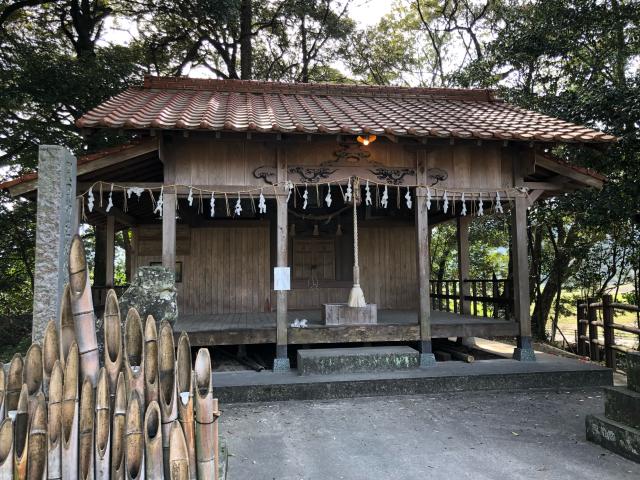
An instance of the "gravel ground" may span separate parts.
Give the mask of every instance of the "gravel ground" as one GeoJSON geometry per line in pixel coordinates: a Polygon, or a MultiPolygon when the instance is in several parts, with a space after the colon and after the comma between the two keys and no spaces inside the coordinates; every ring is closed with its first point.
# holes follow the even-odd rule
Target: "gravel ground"
{"type": "Polygon", "coordinates": [[[229,449],[229,480],[400,479],[452,479],[462,478],[485,479],[640,479],[640,466],[586,441],[584,419],[586,413],[603,413],[603,392],[595,389],[581,391],[469,392],[384,398],[380,397],[324,401],[296,401],[265,404],[235,404],[225,406],[219,431],[226,439],[229,449]]]}

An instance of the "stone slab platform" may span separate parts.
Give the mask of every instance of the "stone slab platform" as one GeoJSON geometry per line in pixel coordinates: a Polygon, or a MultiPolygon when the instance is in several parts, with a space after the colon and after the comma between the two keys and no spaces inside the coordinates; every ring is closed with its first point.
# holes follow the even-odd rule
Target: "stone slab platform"
{"type": "Polygon", "coordinates": [[[628,389],[623,387],[613,387],[611,388],[605,388],[605,416],[610,419],[615,421],[620,422],[635,428],[640,428],[640,393],[628,389]]]}
{"type": "Polygon", "coordinates": [[[297,353],[297,367],[299,375],[344,373],[378,372],[417,369],[420,361],[420,355],[418,351],[406,346],[389,346],[383,347],[330,348],[326,349],[300,349],[297,353]]]}
{"type": "Polygon", "coordinates": [[[640,462],[640,430],[634,428],[601,415],[588,415],[585,420],[586,424],[586,436],[588,440],[625,457],[636,462],[640,462]]]}
{"type": "Polygon", "coordinates": [[[637,392],[640,392],[640,352],[628,352],[626,355],[626,367],[628,384],[628,388],[637,392]]]}
{"type": "Polygon", "coordinates": [[[353,397],[425,394],[459,391],[545,389],[562,389],[613,386],[613,375],[612,370],[590,363],[537,352],[537,362],[521,362],[506,359],[484,360],[469,364],[461,362],[443,362],[431,367],[412,370],[387,372],[316,375],[299,375],[296,370],[284,373],[246,371],[242,372],[213,372],[213,380],[217,397],[225,404],[229,403],[348,398],[353,397]]]}

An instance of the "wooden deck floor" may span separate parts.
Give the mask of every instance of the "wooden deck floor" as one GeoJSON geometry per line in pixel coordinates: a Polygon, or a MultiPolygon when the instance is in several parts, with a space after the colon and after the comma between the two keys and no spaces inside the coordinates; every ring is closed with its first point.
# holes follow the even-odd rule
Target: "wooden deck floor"
{"type": "MultiPolygon", "coordinates": [[[[403,342],[419,340],[418,311],[404,310],[378,310],[378,325],[366,325],[326,326],[322,324],[320,310],[288,311],[288,324],[290,325],[297,319],[307,319],[309,328],[288,328],[289,344],[376,342],[398,341],[403,342]]],[[[191,344],[195,346],[276,343],[276,316],[275,312],[258,313],[215,314],[207,315],[180,315],[174,329],[176,333],[184,331],[189,334],[191,344]]],[[[518,332],[518,324],[512,321],[455,314],[448,312],[433,311],[431,317],[433,338],[484,336],[515,336],[518,332]]]]}

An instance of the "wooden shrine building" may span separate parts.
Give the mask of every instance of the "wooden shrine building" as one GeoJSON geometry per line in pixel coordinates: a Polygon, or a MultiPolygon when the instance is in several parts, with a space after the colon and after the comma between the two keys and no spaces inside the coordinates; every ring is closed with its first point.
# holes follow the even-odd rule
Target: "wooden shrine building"
{"type": "MultiPolygon", "coordinates": [[[[187,330],[194,345],[276,344],[276,362],[287,363],[287,345],[366,342],[410,342],[419,344],[425,365],[431,360],[431,339],[439,337],[498,336],[518,338],[515,358],[532,360],[526,210],[536,199],[586,187],[601,188],[604,177],[555,159],[548,152],[551,147],[566,143],[600,145],[616,139],[600,132],[507,104],[487,90],[436,89],[147,77],[141,88],[131,88],[90,111],[76,122],[84,135],[99,135],[104,128],[130,133],[131,143],[80,158],[77,165],[77,207],[85,222],[107,230],[107,285],[96,285],[96,290],[113,285],[113,238],[116,230],[133,229],[132,270],[159,263],[176,271],[179,313],[176,330],[187,330]],[[471,217],[479,215],[511,215],[512,277],[491,281],[469,278],[468,230],[471,217]],[[447,221],[457,222],[459,277],[444,286],[430,284],[429,259],[430,227],[447,221]],[[334,318],[333,306],[348,302],[357,273],[366,304],[357,315],[334,318]]],[[[39,180],[35,173],[0,185],[15,196],[34,196],[39,180]]]]}

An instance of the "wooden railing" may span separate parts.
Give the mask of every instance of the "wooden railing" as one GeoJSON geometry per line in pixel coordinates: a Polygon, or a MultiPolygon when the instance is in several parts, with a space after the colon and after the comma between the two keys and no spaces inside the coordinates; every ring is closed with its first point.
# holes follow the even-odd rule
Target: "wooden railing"
{"type": "Polygon", "coordinates": [[[638,306],[613,302],[611,295],[604,295],[599,303],[597,299],[589,298],[586,302],[582,300],[577,302],[577,350],[579,355],[588,356],[592,361],[601,362],[601,346],[604,352],[604,360],[607,367],[616,369],[616,356],[617,352],[624,353],[634,350],[628,347],[616,344],[615,335],[616,331],[631,333],[637,335],[640,339],[640,329],[632,326],[615,323],[615,314],[616,310],[638,313],[640,309],[638,306]],[[602,330],[602,338],[598,338],[600,330],[602,330]],[[600,313],[601,319],[597,319],[600,313]]]}
{"type": "MultiPolygon", "coordinates": [[[[468,305],[469,314],[477,316],[509,319],[513,310],[512,305],[512,296],[511,279],[499,279],[495,277],[491,279],[468,279],[463,282],[468,285],[469,294],[464,297],[468,305]]],[[[437,310],[457,313],[461,313],[460,300],[460,281],[456,279],[433,279],[430,283],[431,293],[430,291],[432,309],[437,310]]]]}

